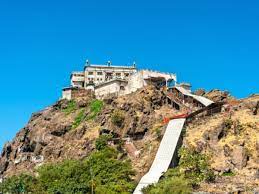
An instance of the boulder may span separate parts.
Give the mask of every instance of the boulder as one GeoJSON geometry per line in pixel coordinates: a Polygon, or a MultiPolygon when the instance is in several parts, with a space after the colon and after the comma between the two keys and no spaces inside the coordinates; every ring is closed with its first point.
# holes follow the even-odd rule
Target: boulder
{"type": "Polygon", "coordinates": [[[29,127],[25,127],[17,134],[17,138],[18,138],[20,142],[25,142],[25,141],[30,130],[29,131],[29,127]]]}
{"type": "Polygon", "coordinates": [[[59,137],[64,135],[69,131],[72,129],[72,125],[68,124],[70,125],[58,125],[55,130],[51,132],[52,135],[57,136],[59,137]]]}
{"type": "Polygon", "coordinates": [[[254,175],[255,177],[255,179],[259,179],[259,169],[256,169],[256,171],[254,175]]]}
{"type": "Polygon", "coordinates": [[[205,89],[198,89],[193,93],[196,95],[202,96],[205,95],[206,92],[205,89]]]}
{"type": "Polygon", "coordinates": [[[259,106],[259,101],[258,101],[254,109],[253,110],[253,114],[256,115],[258,114],[259,106]]]}
{"type": "Polygon", "coordinates": [[[233,150],[233,152],[231,154],[231,161],[232,163],[235,167],[236,168],[240,170],[241,169],[247,165],[247,163],[248,157],[244,147],[242,146],[236,146],[233,150]]]}
{"type": "Polygon", "coordinates": [[[230,147],[230,146],[226,144],[226,146],[225,144],[223,148],[224,152],[224,154],[227,158],[228,157],[230,156],[232,151],[233,151],[230,147]]]}
{"type": "Polygon", "coordinates": [[[89,103],[88,102],[86,99],[80,99],[78,102],[78,104],[79,108],[83,108],[88,106],[89,103]]]}
{"type": "Polygon", "coordinates": [[[3,174],[6,170],[9,164],[9,162],[8,161],[4,161],[0,163],[0,174],[3,174]]]}
{"type": "Polygon", "coordinates": [[[38,144],[34,141],[31,142],[28,138],[23,144],[21,147],[20,151],[25,153],[30,152],[34,152],[34,151],[36,147],[36,144],[38,144]]]}
{"type": "Polygon", "coordinates": [[[10,155],[12,151],[12,149],[11,142],[10,144],[9,142],[5,144],[3,150],[2,154],[1,155],[2,157],[9,158],[10,155]]]}
{"type": "Polygon", "coordinates": [[[29,122],[31,122],[35,120],[41,116],[43,114],[41,110],[40,112],[33,113],[31,117],[29,122]]]}

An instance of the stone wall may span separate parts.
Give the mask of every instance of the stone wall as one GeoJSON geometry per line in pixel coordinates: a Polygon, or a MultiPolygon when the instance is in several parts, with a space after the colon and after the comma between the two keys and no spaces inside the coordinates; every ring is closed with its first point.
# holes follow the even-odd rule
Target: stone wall
{"type": "Polygon", "coordinates": [[[64,89],[62,92],[62,99],[65,99],[70,100],[76,98],[80,98],[85,97],[90,95],[94,95],[93,91],[84,89],[85,88],[67,88],[69,89],[64,89]]]}

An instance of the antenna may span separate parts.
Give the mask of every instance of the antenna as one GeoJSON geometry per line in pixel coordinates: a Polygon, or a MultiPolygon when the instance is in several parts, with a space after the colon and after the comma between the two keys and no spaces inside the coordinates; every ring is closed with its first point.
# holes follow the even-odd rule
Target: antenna
{"type": "Polygon", "coordinates": [[[90,64],[89,60],[87,58],[86,63],[86,65],[89,66],[90,64]]]}
{"type": "Polygon", "coordinates": [[[133,67],[136,68],[136,62],[134,61],[133,63],[133,67]]]}

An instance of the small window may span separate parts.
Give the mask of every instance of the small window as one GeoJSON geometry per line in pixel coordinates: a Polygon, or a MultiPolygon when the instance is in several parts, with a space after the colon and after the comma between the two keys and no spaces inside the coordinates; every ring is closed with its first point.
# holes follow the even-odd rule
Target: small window
{"type": "Polygon", "coordinates": [[[129,75],[129,73],[125,73],[125,77],[128,77],[129,75]]]}
{"type": "Polygon", "coordinates": [[[124,86],[120,86],[120,90],[125,90],[125,87],[124,86]]]}
{"type": "Polygon", "coordinates": [[[120,77],[121,75],[121,73],[116,73],[116,76],[120,77]]]}
{"type": "Polygon", "coordinates": [[[88,75],[93,75],[93,72],[88,72],[88,75]]]}
{"type": "Polygon", "coordinates": [[[97,72],[97,75],[103,75],[103,72],[97,72]]]}

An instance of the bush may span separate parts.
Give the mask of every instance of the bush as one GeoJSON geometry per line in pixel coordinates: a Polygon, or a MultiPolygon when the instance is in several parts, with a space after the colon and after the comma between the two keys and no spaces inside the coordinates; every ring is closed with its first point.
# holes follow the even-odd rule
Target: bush
{"type": "Polygon", "coordinates": [[[225,172],[221,175],[224,176],[235,176],[235,173],[231,171],[227,171],[229,172],[225,172]]]}
{"type": "Polygon", "coordinates": [[[67,115],[75,111],[77,107],[76,102],[74,100],[70,100],[68,103],[67,107],[62,110],[65,114],[66,112],[66,116],[67,115]]]}
{"type": "Polygon", "coordinates": [[[234,123],[232,119],[228,118],[229,119],[225,119],[223,122],[223,127],[229,130],[230,130],[233,124],[234,123]]]}
{"type": "Polygon", "coordinates": [[[199,183],[205,180],[206,181],[213,181],[215,178],[213,171],[209,169],[208,158],[206,155],[196,152],[186,148],[182,148],[179,150],[180,160],[179,166],[181,171],[182,172],[183,172],[186,179],[190,180],[193,186],[199,185],[199,183]]]}
{"type": "Polygon", "coordinates": [[[158,184],[149,186],[143,189],[144,194],[158,194],[162,193],[171,194],[187,194],[191,193],[192,188],[190,183],[189,183],[187,179],[185,179],[179,171],[178,169],[169,169],[164,178],[159,181],[158,184]]]}
{"type": "Polygon", "coordinates": [[[234,123],[234,134],[239,134],[244,130],[245,126],[241,124],[239,120],[236,120],[234,123]]]}
{"type": "Polygon", "coordinates": [[[87,118],[88,120],[95,119],[98,114],[99,113],[100,113],[103,107],[104,106],[103,101],[96,99],[92,101],[91,100],[90,107],[90,112],[91,112],[89,116],[87,118]]]}
{"type": "Polygon", "coordinates": [[[96,139],[95,146],[97,150],[102,150],[106,148],[107,148],[108,144],[108,140],[109,142],[112,138],[112,135],[101,135],[100,137],[96,139]]]}
{"type": "Polygon", "coordinates": [[[109,148],[104,149],[104,150],[96,152],[89,157],[89,159],[85,161],[89,174],[91,174],[91,183],[93,182],[95,186],[96,193],[132,193],[135,186],[134,182],[132,180],[132,176],[134,175],[134,171],[133,171],[129,161],[123,161],[117,160],[118,153],[116,150],[109,148]]]}
{"type": "Polygon", "coordinates": [[[89,179],[82,179],[82,175],[88,170],[82,165],[82,162],[74,160],[69,160],[56,164],[48,164],[43,166],[38,169],[39,176],[38,179],[42,188],[48,192],[46,193],[61,193],[59,194],[68,193],[86,193],[90,191],[88,186],[87,185],[87,181],[88,183],[89,179]]]}
{"type": "Polygon", "coordinates": [[[181,148],[179,152],[180,158],[180,162],[178,167],[173,169],[169,169],[165,175],[157,184],[149,186],[143,190],[144,194],[157,194],[161,193],[176,194],[186,194],[191,193],[193,187],[198,186],[200,182],[205,181],[212,181],[215,177],[213,173],[209,168],[207,156],[196,152],[186,148],[181,148]]]}
{"type": "Polygon", "coordinates": [[[120,127],[122,126],[125,119],[125,116],[123,112],[119,110],[115,110],[111,116],[111,120],[113,124],[119,127],[120,127]]]}
{"type": "Polygon", "coordinates": [[[155,131],[156,135],[158,140],[161,140],[163,136],[162,137],[162,133],[160,128],[156,128],[155,131]]]}
{"type": "Polygon", "coordinates": [[[72,126],[73,129],[77,128],[86,117],[85,114],[85,110],[82,109],[78,114],[76,117],[74,122],[72,126]]]}
{"type": "Polygon", "coordinates": [[[82,161],[76,160],[67,160],[60,163],[50,164],[46,164],[38,168],[38,176],[37,178],[27,175],[15,176],[5,180],[0,186],[0,192],[18,194],[23,193],[56,194],[83,194],[92,192],[97,194],[108,193],[106,194],[119,193],[132,193],[135,186],[132,177],[134,172],[129,161],[123,161],[117,160],[118,152],[112,148],[106,147],[105,149],[92,153],[89,157],[82,161]]]}
{"type": "Polygon", "coordinates": [[[4,180],[4,182],[0,184],[0,192],[5,193],[19,194],[24,193],[40,193],[44,194],[43,190],[41,189],[40,188],[37,179],[30,175],[24,174],[22,174],[18,176],[13,176],[8,178],[4,180]]]}

